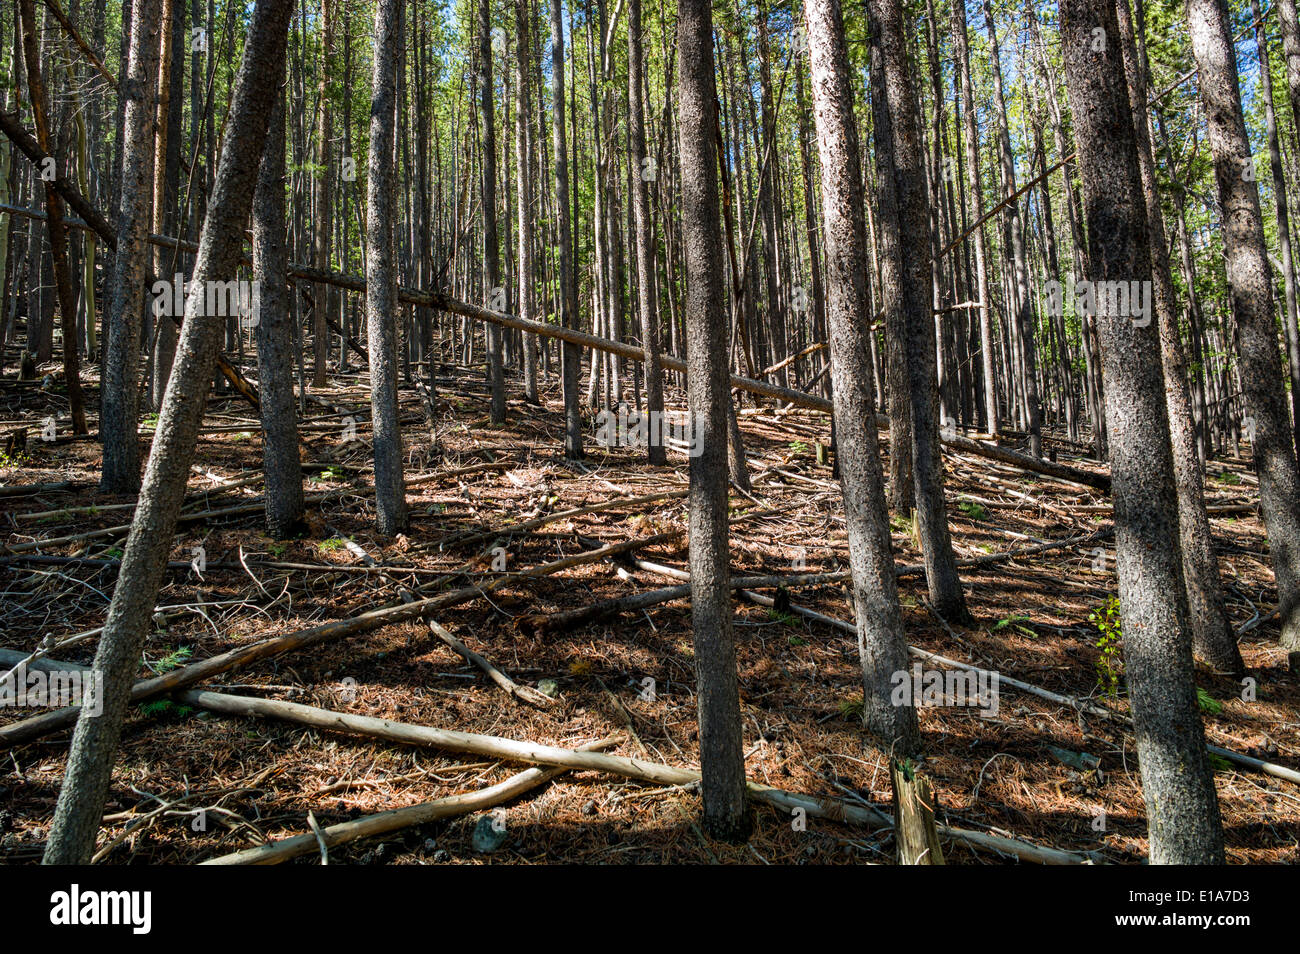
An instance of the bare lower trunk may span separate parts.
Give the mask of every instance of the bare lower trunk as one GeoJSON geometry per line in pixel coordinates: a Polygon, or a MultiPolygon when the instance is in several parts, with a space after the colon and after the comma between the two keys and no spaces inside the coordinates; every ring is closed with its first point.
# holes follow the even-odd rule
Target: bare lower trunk
{"type": "MultiPolygon", "coordinates": [[[[1178,544],[1178,515],[1156,328],[1125,315],[1098,315],[1110,448],[1125,656],[1153,863],[1223,863],[1223,844],[1218,805],[1196,702],[1190,636],[1178,544]]],[[[1110,38],[1119,36],[1113,0],[1060,0],[1062,36],[1069,101],[1074,116],[1093,281],[1146,281],[1151,273],[1149,241],[1129,99],[1119,44],[1112,42],[1096,50],[1093,31],[1100,26],[1110,38]]]]}
{"type": "Polygon", "coordinates": [[[682,224],[687,274],[688,400],[694,436],[702,451],[690,461],[690,554],[693,622],[698,691],[699,734],[705,829],[716,838],[742,839],[748,836],[742,733],[729,585],[727,450],[728,445],[729,381],[723,302],[723,257],[719,232],[718,159],[715,150],[716,104],[711,6],[709,0],[681,0],[678,19],[679,149],[682,172],[682,224]]]}
{"type": "Polygon", "coordinates": [[[916,712],[911,705],[893,705],[892,691],[896,674],[907,670],[908,652],[903,633],[877,446],[873,376],[869,352],[870,304],[867,283],[866,236],[859,147],[853,102],[854,98],[839,0],[805,0],[812,88],[821,170],[827,273],[826,286],[838,462],[848,533],[859,650],[864,680],[863,724],[884,748],[904,756],[921,748],[916,712]]]}
{"type": "Polygon", "coordinates": [[[395,159],[397,56],[401,41],[403,8],[401,0],[379,0],[375,16],[375,46],[368,168],[368,200],[366,258],[367,289],[366,310],[370,370],[377,527],[385,536],[406,532],[408,519],[402,471],[403,463],[402,439],[398,422],[398,310],[395,237],[396,205],[396,163],[395,159]]]}

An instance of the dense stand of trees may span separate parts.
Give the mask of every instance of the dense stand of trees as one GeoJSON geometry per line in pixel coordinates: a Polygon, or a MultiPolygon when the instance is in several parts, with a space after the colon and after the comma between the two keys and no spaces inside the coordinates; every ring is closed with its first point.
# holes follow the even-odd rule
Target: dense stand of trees
{"type": "MultiPolygon", "coordinates": [[[[921,749],[914,710],[888,705],[888,678],[907,663],[890,548],[887,506],[915,518],[933,610],[952,623],[969,619],[944,503],[943,435],[959,430],[1015,441],[1034,458],[1062,445],[1110,464],[1127,660],[1154,861],[1219,862],[1223,844],[1192,683],[1193,658],[1234,674],[1243,666],[1227,617],[1204,504],[1205,464],[1251,449],[1277,584],[1283,646],[1300,650],[1300,356],[1292,208],[1300,178],[1300,30],[1293,0],[1262,9],[1258,0],[1060,0],[1059,5],[981,0],[812,0],[776,6],[763,0],[434,2],[430,0],[123,0],[20,0],[0,8],[5,145],[0,150],[0,346],[61,364],[73,432],[98,424],[105,492],[139,495],[139,506],[97,661],[111,676],[104,718],[79,723],[47,858],[86,859],[210,382],[258,400],[267,438],[267,526],[279,536],[301,527],[303,507],[295,405],[328,385],[331,371],[368,367],[373,415],[377,529],[388,535],[407,530],[398,389],[419,386],[431,413],[440,365],[484,365],[493,423],[508,420],[507,383],[534,404],[554,381],[565,405],[564,456],[580,460],[592,410],[627,404],[656,413],[684,400],[702,443],[691,463],[691,563],[705,824],[713,834],[740,839],[748,827],[730,602],[726,488],[749,484],[731,374],[832,400],[870,734],[899,753],[921,749]],[[475,320],[474,305],[633,346],[641,360],[475,320]],[[209,285],[248,278],[260,285],[255,315],[212,311],[209,285]],[[136,429],[146,405],[159,416],[144,478],[136,429]],[[876,447],[876,408],[890,419],[887,479],[876,447]],[[98,366],[101,406],[86,409],[80,380],[98,366]],[[176,275],[187,281],[183,321],[168,308],[176,275]],[[686,357],[687,373],[665,369],[669,355],[686,357]]],[[[666,464],[667,448],[651,440],[649,465],[666,464]]]]}

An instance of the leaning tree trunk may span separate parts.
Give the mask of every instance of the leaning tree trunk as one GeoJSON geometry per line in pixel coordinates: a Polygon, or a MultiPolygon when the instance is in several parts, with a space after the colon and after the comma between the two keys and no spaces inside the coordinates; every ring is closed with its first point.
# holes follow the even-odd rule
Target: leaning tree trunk
{"type": "Polygon", "coordinates": [[[265,479],[266,523],[269,533],[279,540],[299,530],[304,512],[303,488],[293,382],[292,330],[288,310],[285,179],[285,95],[282,83],[270,119],[270,124],[255,194],[253,214],[253,258],[256,287],[256,325],[260,407],[264,435],[263,464],[265,479]]]}
{"type": "Polygon", "coordinates": [[[201,315],[208,283],[233,280],[242,257],[244,235],[273,103],[284,70],[286,38],[294,0],[259,0],[252,13],[243,58],[235,82],[212,198],[202,232],[174,370],[166,391],[143,485],[93,668],[103,673],[104,693],[102,711],[97,717],[84,710],[78,720],[44,858],[46,864],[87,864],[91,858],[132,687],[164,572],[222,339],[223,323],[201,315]]]}
{"type": "Polygon", "coordinates": [[[683,238],[687,276],[686,325],[688,359],[688,401],[695,441],[700,442],[701,453],[690,460],[690,555],[694,638],[698,687],[699,735],[705,829],[716,838],[744,839],[748,834],[742,731],[729,584],[728,510],[728,420],[730,397],[722,281],[723,261],[719,222],[718,169],[714,135],[717,107],[710,0],[680,0],[678,24],[678,118],[683,238]]]}
{"type": "Polygon", "coordinates": [[[1284,282],[1284,305],[1283,320],[1287,350],[1294,446],[1300,454],[1300,330],[1298,326],[1296,277],[1289,222],[1288,196],[1284,177],[1274,105],[1272,80],[1266,21],[1260,12],[1259,0],[1251,0],[1251,9],[1256,21],[1255,32],[1260,68],[1259,73],[1274,195],[1279,255],[1284,282]]]}
{"type": "Polygon", "coordinates": [[[1116,0],[1116,11],[1129,87],[1134,132],[1150,241],[1154,303],[1159,332],[1166,402],[1176,482],[1183,569],[1195,655],[1218,670],[1231,673],[1243,672],[1243,664],[1224,604],[1204,498],[1203,478],[1196,450],[1185,358],[1178,326],[1177,302],[1168,255],[1168,246],[1151,144],[1147,98],[1145,47],[1136,43],[1127,0],[1116,0]]]}
{"type": "MultiPolygon", "coordinates": [[[[1223,863],[1224,857],[1219,810],[1196,700],[1190,637],[1178,545],[1178,514],[1156,328],[1122,314],[1097,315],[1109,435],[1124,651],[1148,821],[1151,859],[1154,863],[1223,863]]],[[[1113,0],[1060,0],[1060,14],[1068,96],[1075,120],[1093,282],[1148,281],[1151,274],[1149,241],[1133,125],[1120,45],[1114,41],[1097,50],[1093,31],[1100,27],[1108,37],[1119,37],[1113,0]]]]}
{"type": "Polygon", "coordinates": [[[1243,171],[1253,160],[1243,118],[1234,50],[1225,0],[1186,0],[1192,45],[1199,71],[1199,88],[1207,119],[1208,136],[1214,161],[1228,276],[1237,328],[1238,369],[1247,413],[1253,424],[1253,451],[1259,476],[1261,510],[1267,532],[1278,592],[1282,644],[1289,649],[1300,648],[1300,483],[1285,401],[1285,379],[1281,365],[1258,187],[1253,175],[1248,178],[1243,171]]]}
{"type": "Polygon", "coordinates": [[[158,74],[161,0],[135,0],[128,67],[121,84],[125,102],[117,240],[112,259],[113,272],[106,304],[106,342],[102,374],[100,434],[103,447],[101,491],[118,494],[133,494],[140,489],[140,458],[137,428],[140,401],[139,364],[144,282],[151,249],[147,241],[151,224],[154,98],[158,74]]]}
{"type": "Polygon", "coordinates": [[[912,466],[915,489],[917,531],[921,540],[930,599],[937,614],[950,621],[965,621],[969,617],[949,533],[943,484],[943,464],[939,440],[935,334],[931,303],[931,256],[929,244],[918,237],[929,235],[930,226],[923,158],[917,121],[918,111],[907,54],[907,32],[901,0],[875,0],[869,5],[873,22],[872,57],[881,63],[884,99],[875,127],[880,176],[893,178],[893,216],[888,218],[882,206],[881,230],[895,233],[889,249],[901,258],[887,274],[900,285],[895,292],[901,303],[905,337],[905,358],[911,414],[912,466]],[[905,253],[902,243],[909,242],[910,254],[905,253]]]}
{"type": "Polygon", "coordinates": [[[402,31],[403,0],[378,0],[375,17],[375,43],[367,183],[368,206],[366,244],[366,315],[370,372],[377,525],[381,534],[392,535],[406,531],[408,520],[403,473],[402,439],[399,427],[397,325],[398,308],[396,266],[396,162],[395,153],[397,60],[402,31]]]}
{"type": "Polygon", "coordinates": [[[904,637],[877,446],[873,374],[869,351],[871,317],[867,278],[866,234],[861,171],[852,82],[839,0],[805,0],[811,80],[821,171],[823,216],[825,232],[827,310],[838,462],[847,524],[859,649],[864,681],[864,725],[883,747],[907,756],[921,748],[915,708],[891,703],[895,674],[907,670],[909,655],[904,637]]]}

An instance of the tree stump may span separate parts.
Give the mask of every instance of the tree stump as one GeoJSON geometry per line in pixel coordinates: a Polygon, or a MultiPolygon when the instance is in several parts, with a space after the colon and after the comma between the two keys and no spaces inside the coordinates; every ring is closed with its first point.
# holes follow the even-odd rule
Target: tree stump
{"type": "Polygon", "coordinates": [[[895,810],[895,835],[898,863],[905,865],[944,865],[935,819],[935,799],[930,778],[919,773],[911,762],[891,761],[891,778],[895,810]]]}

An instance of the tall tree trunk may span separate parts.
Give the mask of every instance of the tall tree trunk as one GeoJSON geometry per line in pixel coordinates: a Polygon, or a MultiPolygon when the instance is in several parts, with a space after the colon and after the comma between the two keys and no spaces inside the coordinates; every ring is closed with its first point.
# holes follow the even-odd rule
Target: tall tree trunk
{"type": "MultiPolygon", "coordinates": [[[[638,297],[637,302],[642,349],[645,356],[644,369],[646,392],[646,410],[652,420],[662,417],[664,408],[663,375],[660,359],[659,322],[656,305],[657,280],[654,270],[652,226],[649,207],[648,182],[658,180],[657,160],[647,153],[644,128],[642,29],[640,0],[629,0],[628,19],[629,127],[632,163],[632,199],[635,222],[635,261],[638,297]]],[[[647,452],[650,465],[667,464],[666,452],[660,440],[660,428],[652,428],[647,452]]]]}
{"type": "Polygon", "coordinates": [[[887,274],[901,286],[895,292],[901,302],[905,335],[905,358],[911,414],[912,464],[917,508],[916,519],[924,557],[929,594],[935,611],[948,621],[961,622],[969,618],[949,532],[943,486],[943,464],[939,441],[935,334],[931,303],[931,258],[929,244],[918,237],[929,235],[930,228],[916,99],[907,57],[907,31],[901,0],[872,0],[872,59],[879,58],[883,75],[884,101],[877,110],[875,128],[878,167],[882,180],[892,178],[894,202],[890,219],[882,203],[881,231],[893,230],[895,238],[889,249],[901,258],[887,274]],[[903,253],[903,241],[909,242],[910,254],[903,253]]]}
{"type": "Polygon", "coordinates": [[[862,180],[852,81],[839,0],[805,0],[811,80],[821,171],[827,276],[826,285],[838,463],[847,521],[859,650],[864,680],[864,725],[883,747],[907,755],[920,749],[920,735],[914,707],[894,705],[891,699],[895,673],[906,671],[909,657],[902,626],[877,446],[873,374],[868,350],[871,322],[862,180]]]}
{"type": "Polygon", "coordinates": [[[147,238],[151,227],[154,99],[158,73],[161,0],[135,0],[128,67],[122,80],[122,96],[125,101],[120,202],[110,293],[107,297],[106,340],[102,379],[100,435],[104,449],[100,489],[107,493],[131,494],[140,489],[140,463],[137,425],[139,414],[139,362],[144,282],[150,254],[147,238]]]}
{"type": "MultiPolygon", "coordinates": [[[[1008,201],[1004,212],[1006,233],[1012,257],[1013,271],[1009,279],[1013,295],[1008,320],[1015,323],[1023,352],[1020,371],[1030,442],[1030,452],[1035,456],[1042,456],[1040,412],[1037,379],[1037,365],[1035,344],[1034,311],[1018,200],[1008,201]]],[[[990,0],[984,0],[984,9],[990,44],[994,114],[997,125],[996,135],[1004,200],[1008,200],[1017,190],[1014,160],[1009,136],[1007,112],[1004,98],[999,49],[990,0]]]]}
{"type": "MultiPolygon", "coordinates": [[[[312,178],[315,207],[313,211],[313,257],[316,268],[330,269],[330,224],[332,212],[332,190],[333,178],[331,141],[332,133],[332,113],[329,100],[329,86],[332,78],[333,0],[321,0],[321,74],[317,90],[317,142],[318,158],[316,172],[312,178]]],[[[327,386],[330,332],[329,326],[331,289],[327,285],[317,284],[314,289],[313,318],[313,387],[319,390],[327,386]]]]}
{"type": "Polygon", "coordinates": [[[1259,475],[1261,508],[1267,532],[1278,591],[1283,646],[1300,650],[1300,476],[1283,396],[1285,387],[1279,352],[1261,210],[1257,183],[1244,175],[1245,164],[1253,161],[1243,119],[1236,63],[1225,0],[1186,0],[1192,45],[1199,71],[1199,92],[1205,111],[1218,191],[1228,278],[1238,333],[1238,365],[1247,413],[1253,422],[1253,450],[1259,475]]]}
{"type": "Polygon", "coordinates": [[[1165,394],[1177,495],[1182,562],[1195,654],[1208,664],[1228,673],[1240,673],[1244,667],[1224,604],[1204,499],[1202,473],[1196,452],[1190,400],[1186,380],[1186,364],[1178,327],[1177,300],[1170,268],[1167,239],[1157,183],[1149,123],[1145,49],[1139,12],[1137,42],[1127,0],[1116,0],[1116,13],[1129,87],[1136,152],[1141,179],[1149,238],[1155,311],[1158,324],[1165,394]]]}
{"type": "MultiPolygon", "coordinates": [[[[500,265],[496,207],[496,148],[490,0],[478,0],[478,19],[482,129],[482,198],[485,286],[490,308],[494,307],[490,302],[500,285],[500,265]]],[[[494,425],[504,425],[506,417],[506,402],[502,351],[503,335],[500,325],[489,324],[487,330],[488,381],[490,388],[490,417],[494,425]]]]}
{"type": "MultiPolygon", "coordinates": [[[[516,179],[518,194],[518,279],[519,315],[526,320],[533,320],[536,281],[533,254],[533,198],[530,79],[531,34],[530,0],[516,0],[516,87],[516,179]]],[[[537,335],[524,332],[523,340],[524,374],[524,399],[531,403],[539,403],[538,382],[538,352],[537,335]]]]}
{"type": "Polygon", "coordinates": [[[1300,455],[1300,326],[1297,315],[1297,296],[1295,267],[1291,240],[1287,191],[1283,171],[1275,113],[1266,23],[1260,11],[1258,0],[1251,0],[1251,9],[1256,21],[1256,42],[1260,64],[1259,74],[1265,113],[1265,126],[1268,143],[1274,191],[1279,253],[1284,281],[1284,327],[1287,349],[1294,446],[1300,455]]]}
{"type": "MultiPolygon", "coordinates": [[[[559,227],[559,289],[561,326],[576,330],[578,320],[576,283],[573,268],[573,249],[570,222],[567,146],[565,131],[564,62],[564,27],[561,4],[563,0],[550,0],[553,150],[555,166],[555,214],[559,227]]],[[[580,374],[581,352],[577,346],[566,342],[561,347],[561,372],[563,397],[565,408],[565,456],[571,459],[582,459],[583,444],[579,378],[580,374]]]]}
{"type": "MultiPolygon", "coordinates": [[[[974,221],[979,223],[984,215],[979,143],[969,57],[969,46],[965,2],[953,2],[952,7],[952,30],[957,67],[960,77],[968,196],[974,221]]],[[[992,326],[992,303],[990,297],[987,269],[988,252],[986,234],[982,224],[977,227],[974,238],[976,289],[979,302],[979,328],[983,385],[983,400],[988,432],[995,438],[1000,434],[998,384],[992,326]]]]}
{"type": "MultiPolygon", "coordinates": [[[[173,85],[183,74],[183,58],[175,49],[178,33],[183,36],[184,23],[183,0],[164,0],[155,130],[152,229],[156,234],[173,234],[174,219],[171,210],[175,203],[179,170],[179,123],[173,123],[173,113],[179,114],[181,89],[177,86],[176,97],[171,96],[173,85]]],[[[150,404],[154,411],[159,409],[173,363],[177,337],[176,325],[169,319],[155,322],[151,352],[152,364],[148,385],[150,404]]],[[[175,280],[169,264],[179,258],[158,245],[153,248],[153,271],[160,279],[175,280]]]]}
{"type": "MultiPolygon", "coordinates": [[[[47,230],[50,244],[54,280],[61,318],[63,366],[73,430],[77,434],[87,433],[83,391],[81,387],[78,344],[76,296],[73,291],[68,259],[67,230],[64,220],[64,202],[48,178],[44,183],[47,230]]],[[[59,152],[52,142],[48,95],[43,80],[41,69],[42,60],[37,47],[38,34],[34,0],[19,0],[18,9],[22,19],[23,44],[29,91],[38,144],[48,156],[59,152]]]]}
{"type": "Polygon", "coordinates": [[[263,465],[265,478],[266,524],[270,534],[280,540],[300,529],[304,510],[303,489],[293,385],[292,334],[288,311],[285,180],[285,92],[281,84],[273,109],[255,193],[253,216],[253,247],[254,279],[257,290],[256,326],[260,408],[264,436],[263,465]]]}
{"type": "MultiPolygon", "coordinates": [[[[1125,658],[1149,828],[1151,861],[1160,864],[1222,863],[1224,859],[1220,815],[1196,700],[1187,612],[1177,541],[1178,515],[1156,329],[1121,314],[1098,315],[1107,408],[1125,658]]],[[[1100,28],[1106,37],[1119,37],[1113,0],[1060,0],[1060,13],[1067,88],[1075,123],[1094,281],[1146,281],[1151,272],[1149,241],[1129,97],[1119,44],[1111,41],[1098,51],[1093,30],[1100,28]]]]}
{"type": "Polygon", "coordinates": [[[397,57],[402,40],[403,0],[379,0],[376,8],[374,62],[367,180],[366,311],[370,372],[377,525],[381,534],[392,535],[407,531],[408,518],[403,477],[403,456],[398,401],[396,198],[396,159],[397,57]]]}
{"type": "Polygon", "coordinates": [[[724,308],[722,244],[719,232],[718,162],[714,134],[717,125],[711,0],[681,0],[678,9],[678,119],[683,228],[687,279],[686,315],[688,367],[688,399],[694,439],[702,452],[690,459],[690,554],[693,628],[698,686],[699,735],[705,828],[713,837],[743,840],[749,833],[738,684],[732,628],[728,534],[727,432],[730,401],[724,308]]]}
{"type": "MultiPolygon", "coordinates": [[[[91,858],[141,652],[165,570],[221,342],[222,323],[202,320],[203,290],[210,282],[231,280],[236,275],[270,114],[283,72],[287,30],[294,0],[260,0],[253,10],[242,61],[236,78],[212,200],[203,228],[194,271],[195,290],[189,295],[174,372],[166,391],[144,481],[93,668],[103,673],[103,710],[96,716],[88,706],[78,720],[44,858],[45,864],[87,864],[91,858]]],[[[150,0],[138,0],[142,24],[157,24],[158,18],[146,16],[150,0]]]]}

